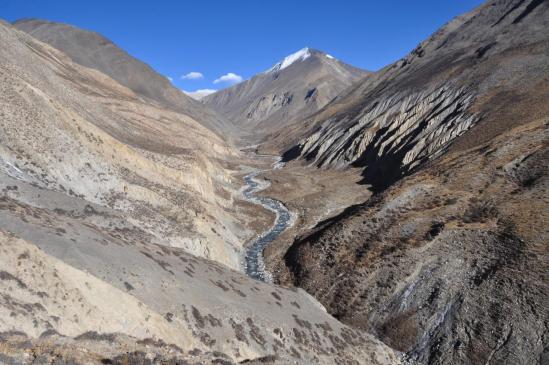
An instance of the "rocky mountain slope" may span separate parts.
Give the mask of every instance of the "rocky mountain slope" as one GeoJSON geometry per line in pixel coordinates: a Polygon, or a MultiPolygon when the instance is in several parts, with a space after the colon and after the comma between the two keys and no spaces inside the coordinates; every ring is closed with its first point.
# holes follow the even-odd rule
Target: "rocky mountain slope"
{"type": "Polygon", "coordinates": [[[54,210],[57,193],[122,211],[126,222],[118,227],[107,219],[99,220],[107,228],[118,230],[132,230],[134,225],[140,227],[142,233],[159,243],[186,248],[198,255],[215,259],[234,267],[238,265],[236,257],[240,239],[233,233],[239,231],[233,203],[238,185],[231,185],[232,173],[223,167],[227,160],[238,154],[230,145],[189,117],[144,101],[137,95],[102,73],[74,64],[63,54],[4,25],[2,44],[2,138],[0,166],[6,177],[34,187],[33,197],[22,198],[33,204],[38,198],[44,206],[54,210]]]}
{"type": "Polygon", "coordinates": [[[534,100],[525,100],[527,95],[536,91],[545,80],[547,61],[547,36],[542,30],[547,28],[547,3],[543,1],[525,2],[494,1],[488,3],[469,13],[456,18],[423,42],[406,57],[371,76],[339,97],[311,119],[281,131],[273,140],[281,146],[301,135],[307,135],[285,154],[288,159],[300,156],[320,167],[364,166],[364,182],[371,184],[374,190],[381,190],[424,163],[440,155],[453,140],[478,124],[478,142],[486,141],[510,127],[510,123],[521,123],[515,119],[491,124],[497,112],[510,103],[539,105],[543,101],[536,95],[534,100]]]}
{"type": "Polygon", "coordinates": [[[248,131],[250,141],[257,141],[272,131],[282,129],[291,122],[302,119],[320,109],[341,92],[368,73],[344,63],[325,53],[314,49],[304,48],[280,61],[268,70],[253,77],[251,79],[203,98],[203,102],[224,116],[237,125],[248,131]]]}
{"type": "Polygon", "coordinates": [[[320,224],[312,231],[296,239],[287,251],[277,269],[279,281],[298,285],[320,300],[335,317],[352,326],[368,330],[393,348],[405,352],[410,360],[422,364],[542,364],[546,362],[549,330],[549,255],[547,223],[548,185],[547,167],[549,118],[543,118],[516,128],[490,142],[468,151],[447,155],[428,168],[403,180],[364,204],[351,207],[342,214],[320,224]]]}
{"type": "Polygon", "coordinates": [[[0,363],[153,364],[159,363],[222,364],[546,364],[549,360],[549,253],[548,239],[549,75],[549,2],[542,0],[492,0],[451,21],[399,61],[371,75],[352,68],[319,51],[303,49],[250,80],[208,97],[203,106],[172,90],[164,78],[99,35],[64,25],[34,20],[18,22],[15,26],[0,21],[0,316],[0,363]],[[242,176],[270,165],[270,157],[253,159],[235,148],[223,133],[245,144],[260,142],[259,151],[283,151],[286,163],[261,174],[272,185],[261,193],[285,202],[296,222],[264,251],[265,264],[279,286],[253,280],[242,273],[243,244],[253,241],[273,216],[242,200],[242,176]],[[223,122],[209,106],[229,117],[223,122]]]}
{"type": "Polygon", "coordinates": [[[289,160],[326,168],[357,167],[375,194],[365,203],[354,206],[296,238],[283,256],[281,264],[276,256],[268,259],[280,282],[299,285],[321,301],[333,316],[357,328],[367,329],[392,347],[405,353],[409,362],[425,364],[544,364],[549,359],[549,277],[547,162],[549,115],[549,36],[549,3],[545,1],[491,1],[449,23],[404,58],[351,88],[310,119],[277,132],[273,145],[283,146],[292,135],[307,135],[284,155],[289,160]]]}
{"type": "Polygon", "coordinates": [[[94,69],[81,66],[59,51],[0,20],[0,191],[0,363],[63,363],[104,364],[277,362],[390,364],[398,362],[394,351],[367,333],[349,328],[333,318],[311,297],[301,290],[282,288],[258,282],[228,267],[239,267],[241,245],[254,233],[246,224],[258,213],[238,200],[240,184],[232,183],[239,170],[231,170],[235,160],[244,161],[239,152],[187,115],[160,106],[94,69]]]}
{"type": "Polygon", "coordinates": [[[213,130],[225,138],[237,135],[237,126],[228,122],[209,108],[205,108],[202,104],[191,98],[175,87],[171,83],[165,76],[159,74],[148,65],[130,55],[125,51],[103,36],[95,32],[88,31],[66,24],[37,19],[22,19],[14,23],[15,27],[52,46],[70,57],[72,61],[86,67],[95,69],[109,76],[120,84],[129,88],[137,94],[157,102],[166,107],[189,116],[208,128],[213,130]]]}

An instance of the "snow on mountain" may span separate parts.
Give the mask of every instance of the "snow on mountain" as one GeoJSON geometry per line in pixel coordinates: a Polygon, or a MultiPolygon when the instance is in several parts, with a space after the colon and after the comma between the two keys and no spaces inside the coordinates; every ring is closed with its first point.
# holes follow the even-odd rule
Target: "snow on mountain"
{"type": "Polygon", "coordinates": [[[306,47],[280,60],[273,67],[238,84],[204,97],[201,101],[218,113],[234,123],[239,127],[249,131],[249,142],[255,142],[291,123],[296,122],[316,112],[352,84],[368,74],[368,72],[329,58],[326,53],[309,47],[306,47]]]}
{"type": "Polygon", "coordinates": [[[286,68],[292,64],[298,61],[303,61],[310,57],[312,55],[311,54],[308,47],[306,47],[286,57],[280,62],[279,62],[272,67],[272,68],[267,71],[267,73],[272,72],[274,72],[282,70],[286,68]]]}

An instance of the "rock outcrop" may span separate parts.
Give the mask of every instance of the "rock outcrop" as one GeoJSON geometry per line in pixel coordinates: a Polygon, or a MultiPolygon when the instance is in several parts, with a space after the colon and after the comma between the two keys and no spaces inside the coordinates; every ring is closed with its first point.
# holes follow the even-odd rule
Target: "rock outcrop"
{"type": "Polygon", "coordinates": [[[332,120],[328,120],[322,129],[306,139],[299,148],[299,152],[307,161],[313,161],[320,167],[344,167],[349,165],[365,167],[365,180],[373,185],[373,189],[377,191],[386,187],[421,164],[439,155],[451,141],[468,130],[478,120],[478,116],[467,114],[467,109],[472,105],[473,97],[464,89],[454,89],[450,87],[442,87],[405,96],[396,94],[372,105],[368,109],[352,127],[343,129],[332,120]]]}

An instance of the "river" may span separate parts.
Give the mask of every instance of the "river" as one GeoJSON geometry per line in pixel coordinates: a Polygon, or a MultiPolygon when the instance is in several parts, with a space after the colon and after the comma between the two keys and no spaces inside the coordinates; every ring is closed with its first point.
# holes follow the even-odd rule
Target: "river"
{"type": "MultiPolygon", "coordinates": [[[[289,210],[280,201],[273,199],[255,195],[260,191],[270,186],[255,179],[262,171],[256,171],[245,176],[244,179],[246,185],[243,194],[246,200],[261,206],[276,213],[276,218],[272,227],[257,237],[246,249],[244,257],[244,268],[246,273],[251,277],[255,279],[268,282],[272,281],[272,277],[265,267],[263,255],[263,249],[272,242],[292,224],[292,216],[289,210]]],[[[274,167],[276,168],[278,164],[278,160],[274,167]]]]}

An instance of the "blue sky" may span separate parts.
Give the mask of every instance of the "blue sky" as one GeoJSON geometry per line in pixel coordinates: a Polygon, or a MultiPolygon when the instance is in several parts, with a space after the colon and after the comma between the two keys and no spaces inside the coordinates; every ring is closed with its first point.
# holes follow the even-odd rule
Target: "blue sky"
{"type": "Polygon", "coordinates": [[[99,32],[136,57],[144,61],[161,73],[171,78],[176,86],[184,90],[221,89],[242,78],[246,79],[269,68],[280,59],[306,46],[322,50],[347,63],[369,70],[376,70],[404,56],[418,44],[450,19],[481,4],[481,0],[385,0],[381,1],[357,0],[310,0],[242,1],[216,0],[174,1],[160,0],[151,1],[135,0],[0,0],[0,18],[10,21],[25,17],[35,17],[72,24],[82,28],[99,32]]]}

